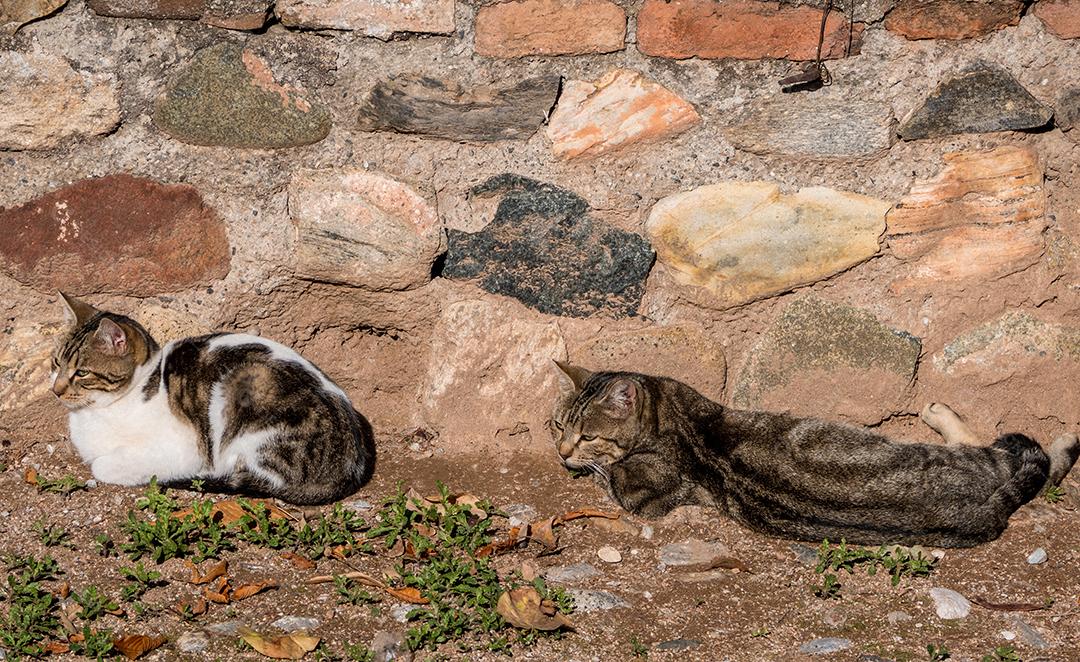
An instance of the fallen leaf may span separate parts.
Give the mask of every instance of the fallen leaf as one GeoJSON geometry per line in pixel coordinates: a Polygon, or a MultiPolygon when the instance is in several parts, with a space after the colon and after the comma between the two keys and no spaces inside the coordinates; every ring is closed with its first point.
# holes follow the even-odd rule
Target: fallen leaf
{"type": "Polygon", "coordinates": [[[167,641],[166,637],[162,636],[156,636],[152,637],[144,635],[124,635],[112,641],[113,647],[130,660],[135,660],[150,651],[159,647],[167,641]]]}
{"type": "Polygon", "coordinates": [[[208,588],[203,590],[203,596],[210,601],[219,604],[228,604],[230,601],[227,585],[224,591],[212,591],[208,588]]]}
{"type": "Polygon", "coordinates": [[[43,647],[44,652],[49,654],[58,655],[70,652],[70,646],[66,643],[59,641],[51,641],[43,647]]]}
{"type": "Polygon", "coordinates": [[[243,584],[234,589],[231,594],[231,598],[236,601],[242,600],[257,594],[265,590],[278,587],[274,580],[253,584],[243,584]]]}
{"type": "Polygon", "coordinates": [[[508,623],[519,628],[549,631],[564,627],[570,629],[574,629],[573,624],[562,614],[552,609],[550,604],[546,606],[534,587],[521,587],[503,593],[499,598],[497,605],[497,611],[508,623]]]}
{"type": "MultiPolygon", "coordinates": [[[[512,527],[505,538],[491,542],[477,549],[474,555],[477,558],[482,558],[495,554],[506,552],[513,548],[526,539],[527,533],[522,536],[522,531],[521,527],[512,527]]],[[[529,525],[526,525],[525,529],[529,529],[529,525]]]]}
{"type": "Polygon", "coordinates": [[[600,517],[608,519],[618,519],[622,514],[615,512],[602,511],[594,508],[584,508],[567,512],[556,518],[559,523],[573,520],[585,517],[600,517]]]}
{"type": "Polygon", "coordinates": [[[405,602],[413,604],[428,604],[429,600],[421,596],[419,589],[412,587],[397,588],[389,587],[384,587],[386,593],[405,602]]]}
{"type": "Polygon", "coordinates": [[[57,592],[58,597],[62,599],[66,599],[70,593],[70,582],[64,580],[59,586],[57,592]]]}
{"type": "Polygon", "coordinates": [[[68,641],[71,643],[81,643],[85,641],[85,636],[80,632],[78,632],[68,636],[68,641]]]}
{"type": "Polygon", "coordinates": [[[291,551],[287,551],[282,553],[281,557],[289,561],[296,569],[303,570],[308,570],[316,568],[316,563],[301,555],[291,551]]]}
{"type": "MultiPolygon", "coordinates": [[[[223,500],[214,503],[211,510],[211,516],[213,520],[226,525],[233,524],[249,514],[236,500],[223,500]]],[[[262,504],[268,509],[270,519],[289,519],[288,513],[268,500],[262,499],[249,500],[252,505],[262,504]]],[[[191,507],[173,512],[173,517],[180,519],[193,515],[191,507]]]]}
{"type": "Polygon", "coordinates": [[[195,616],[204,614],[207,610],[208,605],[206,600],[202,598],[198,598],[192,601],[186,600],[182,600],[171,607],[173,611],[182,616],[195,616]]]}
{"type": "Polygon", "coordinates": [[[1049,608],[1049,604],[1023,603],[995,603],[978,596],[970,597],[971,602],[986,609],[1001,611],[1036,611],[1049,608]]]}
{"type": "Polygon", "coordinates": [[[24,481],[28,484],[37,486],[39,483],[39,479],[37,471],[31,467],[26,469],[24,473],[24,481]]]}
{"type": "Polygon", "coordinates": [[[488,517],[488,513],[479,507],[480,498],[474,495],[466,493],[450,496],[451,503],[460,506],[467,506],[471,514],[482,520],[488,517]]]}
{"type": "Polygon", "coordinates": [[[553,528],[556,523],[556,517],[550,517],[550,518],[530,524],[529,527],[528,537],[532,540],[539,542],[550,550],[557,548],[557,539],[554,533],[553,528]]]}
{"type": "Polygon", "coordinates": [[[276,659],[301,659],[307,653],[315,649],[320,642],[320,638],[312,636],[304,631],[299,631],[278,637],[270,638],[246,627],[241,627],[237,630],[241,638],[261,654],[276,659]]]}
{"type": "Polygon", "coordinates": [[[222,560],[211,566],[205,574],[201,573],[196,565],[190,561],[185,559],[184,564],[191,570],[191,577],[187,582],[198,585],[208,583],[224,575],[227,571],[228,566],[227,561],[222,560]]]}
{"type": "Polygon", "coordinates": [[[336,575],[323,575],[311,577],[304,582],[307,584],[319,584],[333,582],[337,576],[355,580],[365,585],[381,589],[385,587],[385,583],[372,576],[362,572],[355,571],[345,573],[336,575]]]}
{"type": "Polygon", "coordinates": [[[628,521],[623,517],[619,517],[614,519],[603,517],[590,516],[585,518],[588,525],[604,531],[626,534],[636,537],[639,533],[638,527],[628,521]]]}

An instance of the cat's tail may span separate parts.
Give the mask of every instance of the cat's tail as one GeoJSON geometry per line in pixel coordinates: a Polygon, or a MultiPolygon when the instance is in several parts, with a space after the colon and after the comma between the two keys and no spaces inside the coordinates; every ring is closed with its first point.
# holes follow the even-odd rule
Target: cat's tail
{"type": "Polygon", "coordinates": [[[158,481],[158,485],[163,488],[176,489],[222,495],[237,495],[254,498],[275,498],[279,497],[278,490],[271,491],[271,487],[265,481],[249,479],[255,477],[250,474],[244,473],[238,475],[226,476],[212,476],[196,477],[158,481]]]}

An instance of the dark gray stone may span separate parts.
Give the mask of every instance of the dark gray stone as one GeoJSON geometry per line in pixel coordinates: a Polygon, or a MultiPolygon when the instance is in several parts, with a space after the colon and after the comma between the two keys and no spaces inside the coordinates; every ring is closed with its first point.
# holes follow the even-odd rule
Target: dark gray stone
{"type": "Polygon", "coordinates": [[[556,100],[560,79],[557,74],[528,78],[511,87],[499,88],[484,86],[467,90],[456,84],[419,75],[403,75],[377,84],[368,95],[359,112],[359,129],[367,131],[387,130],[402,133],[419,134],[455,140],[484,142],[513,139],[526,139],[533,135],[546,119],[556,100]]]}
{"type": "Polygon", "coordinates": [[[603,590],[595,590],[576,588],[570,588],[565,591],[574,599],[575,613],[591,613],[614,609],[631,607],[630,603],[614,593],[603,590]]]}
{"type": "Polygon", "coordinates": [[[794,543],[789,546],[799,563],[808,566],[816,566],[818,562],[819,558],[818,550],[806,545],[798,543],[794,543]]]}
{"type": "Polygon", "coordinates": [[[1064,89],[1057,99],[1055,115],[1055,124],[1064,131],[1069,131],[1080,126],[1080,86],[1064,89]]]}
{"type": "Polygon", "coordinates": [[[842,651],[852,647],[852,640],[841,638],[828,637],[813,640],[804,644],[799,647],[800,652],[813,655],[826,654],[842,651]]]}
{"type": "Polygon", "coordinates": [[[502,195],[494,219],[480,232],[470,233],[454,230],[448,232],[448,250],[441,276],[457,280],[479,280],[479,286],[488,292],[510,296],[543,313],[571,317],[584,317],[599,313],[619,317],[634,316],[642,298],[645,279],[656,256],[648,242],[639,235],[606,226],[590,217],[587,203],[571,191],[516,175],[505,174],[493,178],[472,190],[474,196],[502,195]]]}
{"type": "Polygon", "coordinates": [[[1019,617],[1014,616],[1011,620],[1011,625],[1015,628],[1022,639],[1028,644],[1036,649],[1043,650],[1050,648],[1051,644],[1033,627],[1019,617]]]}
{"type": "Polygon", "coordinates": [[[990,64],[979,63],[969,67],[953,78],[940,85],[900,126],[899,134],[905,141],[964,133],[978,133],[1039,128],[1047,124],[1053,112],[1033,97],[1023,86],[1004,69],[990,64]]]}
{"type": "Polygon", "coordinates": [[[655,648],[658,650],[675,651],[679,651],[691,649],[700,646],[700,642],[695,640],[679,638],[681,639],[678,639],[666,641],[656,644],[655,648]]]}
{"type": "Polygon", "coordinates": [[[276,82],[268,66],[252,52],[235,43],[222,43],[199,50],[186,68],[176,75],[157,107],[154,124],[179,140],[191,144],[270,149],[298,146],[317,142],[326,137],[332,124],[329,110],[306,93],[276,82]]]}

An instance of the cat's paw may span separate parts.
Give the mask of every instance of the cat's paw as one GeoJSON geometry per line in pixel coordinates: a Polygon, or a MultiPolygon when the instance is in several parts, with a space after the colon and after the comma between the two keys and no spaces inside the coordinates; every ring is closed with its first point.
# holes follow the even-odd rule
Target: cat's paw
{"type": "Polygon", "coordinates": [[[144,485],[148,480],[132,470],[130,463],[115,455],[106,455],[96,458],[91,465],[91,470],[94,477],[98,482],[127,486],[144,485]]]}

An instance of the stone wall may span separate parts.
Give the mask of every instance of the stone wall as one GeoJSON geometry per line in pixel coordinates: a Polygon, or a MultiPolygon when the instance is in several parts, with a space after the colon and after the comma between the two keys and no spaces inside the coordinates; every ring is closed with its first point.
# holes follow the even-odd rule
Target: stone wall
{"type": "Polygon", "coordinates": [[[0,433],[13,442],[52,440],[63,434],[63,412],[47,392],[48,356],[61,319],[57,288],[142,320],[162,340],[216,328],[255,332],[298,347],[343,386],[385,439],[424,426],[450,451],[551,452],[544,428],[556,382],[549,359],[672,375],[727,403],[843,419],[926,439],[914,416],[928,400],[949,402],[984,435],[1019,429],[1047,439],[1080,423],[1080,138],[1080,11],[1080,0],[854,0],[840,5],[825,24],[823,50],[831,83],[782,91],[779,80],[802,74],[817,52],[822,3],[739,0],[412,0],[0,0],[0,338],[0,433]]]}

